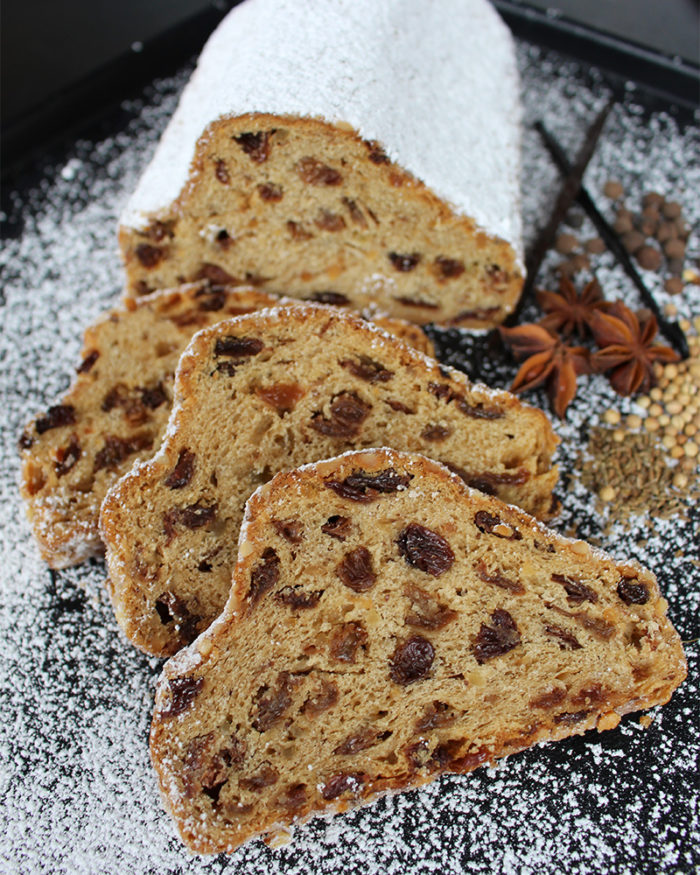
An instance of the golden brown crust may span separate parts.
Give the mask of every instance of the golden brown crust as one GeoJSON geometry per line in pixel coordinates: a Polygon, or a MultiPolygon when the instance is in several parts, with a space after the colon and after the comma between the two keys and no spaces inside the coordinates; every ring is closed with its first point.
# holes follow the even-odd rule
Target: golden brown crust
{"type": "Polygon", "coordinates": [[[230,852],[251,837],[299,824],[310,817],[372,802],[379,794],[416,787],[445,772],[463,773],[534,744],[617,725],[622,714],[666,702],[686,675],[685,658],[653,575],[633,562],[619,562],[587,545],[561,537],[518,510],[468,488],[445,468],[420,456],[383,449],[353,453],[278,475],[248,500],[230,598],[221,617],[191,645],[167,663],[157,689],[150,750],[165,802],[187,844],[198,853],[230,852]],[[348,518],[343,542],[329,534],[325,519],[348,518]],[[371,500],[358,500],[358,477],[377,486],[371,500]],[[369,557],[348,577],[348,555],[369,557]],[[344,646],[337,647],[338,633],[351,627],[344,646]],[[261,575],[260,568],[275,565],[275,574],[261,575]]]}
{"type": "Polygon", "coordinates": [[[265,290],[335,304],[339,295],[358,311],[373,303],[389,314],[418,323],[432,322],[484,329],[502,321],[517,303],[524,277],[511,245],[480,230],[469,217],[458,215],[422,182],[388,159],[378,144],[368,143],[347,125],[335,125],[320,119],[254,113],[215,120],[199,139],[188,182],[173,206],[153,216],[145,230],[121,226],[119,238],[132,296],[185,279],[227,275],[265,290]],[[336,301],[324,300],[323,296],[336,295],[336,301]]]}
{"type": "Polygon", "coordinates": [[[176,379],[176,405],[160,453],[121,481],[104,499],[101,520],[117,618],[130,640],[149,652],[169,655],[218,616],[228,594],[236,538],[245,500],[260,483],[276,472],[350,448],[386,444],[427,453],[449,463],[466,478],[545,517],[550,510],[557,473],[550,460],[557,440],[544,413],[521,404],[513,395],[470,384],[465,375],[443,367],[359,319],[325,307],[306,305],[255,314],[199,332],[181,358],[176,379]],[[191,475],[182,485],[174,472],[187,469],[191,475]]]}

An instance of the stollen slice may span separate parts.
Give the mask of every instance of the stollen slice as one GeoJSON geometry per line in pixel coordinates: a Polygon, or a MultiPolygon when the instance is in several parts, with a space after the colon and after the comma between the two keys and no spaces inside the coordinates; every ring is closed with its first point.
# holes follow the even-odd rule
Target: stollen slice
{"type": "MultiPolygon", "coordinates": [[[[99,509],[107,490],[137,462],[150,457],[157,451],[171,410],[173,376],[180,355],[196,331],[225,319],[280,304],[280,298],[251,288],[216,287],[204,281],[126,301],[123,306],[111,310],[86,330],[80,364],[70,390],[45,412],[35,417],[20,437],[22,464],[21,491],[31,526],[42,555],[52,568],[61,569],[104,552],[99,532],[99,509]]],[[[423,352],[432,352],[432,343],[417,325],[376,315],[375,322],[423,352]]]]}
{"type": "Polygon", "coordinates": [[[229,592],[236,543],[245,503],[254,490],[276,473],[353,448],[383,445],[424,453],[447,463],[470,483],[544,516],[551,512],[557,472],[550,462],[557,440],[544,413],[521,404],[512,394],[470,384],[464,375],[444,367],[362,320],[329,307],[306,305],[266,311],[224,322],[198,333],[182,357],[176,377],[176,403],[161,450],[151,463],[138,466],[109,492],[102,507],[101,522],[116,617],[131,641],[151,653],[168,656],[190,641],[221,613],[229,592]]]}
{"type": "Polygon", "coordinates": [[[687,674],[683,651],[652,573],[633,562],[619,562],[582,542],[560,537],[520,510],[471,489],[441,465],[420,456],[382,449],[348,454],[278,475],[248,500],[229,601],[221,617],[193,643],[166,664],[157,689],[150,750],[165,803],[189,848],[200,853],[231,852],[251,837],[276,834],[316,814],[340,811],[372,801],[379,795],[421,785],[446,772],[464,773],[540,742],[617,726],[623,714],[665,703],[687,674]]]}

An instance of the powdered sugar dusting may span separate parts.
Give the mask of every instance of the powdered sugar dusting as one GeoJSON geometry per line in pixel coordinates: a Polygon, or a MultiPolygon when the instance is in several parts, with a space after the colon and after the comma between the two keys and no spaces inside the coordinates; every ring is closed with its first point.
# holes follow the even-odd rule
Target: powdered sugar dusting
{"type": "Polygon", "coordinates": [[[519,257],[521,229],[518,195],[519,117],[517,69],[510,34],[487,0],[415,0],[409,4],[401,0],[306,0],[303,11],[294,0],[248,0],[231,12],[212,36],[153,160],[122,216],[124,226],[142,227],[147,214],[168,207],[184,187],[197,140],[209,124],[221,116],[260,112],[320,117],[332,122],[348,122],[362,137],[382,143],[390,157],[490,233],[509,241],[519,257]],[[275,40],[272,52],[269,23],[274,21],[275,40]]]}
{"type": "MultiPolygon", "coordinates": [[[[292,844],[273,852],[256,841],[229,858],[197,859],[186,853],[161,805],[148,757],[147,738],[159,663],[128,646],[115,624],[104,587],[105,565],[97,559],[65,572],[50,572],[39,559],[18,500],[16,439],[26,421],[65,388],[77,362],[83,327],[117,299],[122,281],[115,238],[116,218],[142,170],[190,71],[150,88],[142,100],[126,105],[124,125],[107,139],[81,141],[47,168],[39,182],[15,201],[24,223],[20,236],[5,243],[0,259],[5,294],[0,351],[3,406],[0,494],[6,517],[0,531],[0,792],[0,868],[8,872],[105,873],[361,873],[588,873],[689,872],[700,867],[697,770],[699,732],[697,643],[688,645],[690,677],[646,731],[632,714],[615,730],[531,750],[467,777],[446,777],[424,788],[330,820],[319,819],[296,831],[292,844]]],[[[576,471],[576,458],[601,410],[613,405],[633,412],[634,403],[618,399],[601,376],[590,381],[560,425],[563,511],[558,530],[595,540],[620,559],[634,556],[653,569],[670,604],[670,614],[685,640],[697,637],[700,602],[696,510],[688,521],[635,518],[603,535],[603,522],[576,471]]],[[[630,101],[614,111],[585,181],[595,196],[608,176],[620,177],[633,198],[649,187],[677,197],[695,230],[688,241],[689,256],[698,257],[700,166],[697,127],[680,128],[668,114],[645,115],[630,101]]],[[[519,55],[528,119],[542,116],[570,150],[605,97],[595,70],[585,82],[579,68],[553,55],[521,45],[519,55]]],[[[530,237],[548,208],[557,177],[535,137],[526,134],[524,212],[530,237]]],[[[598,274],[607,297],[621,296],[637,307],[637,298],[619,269],[604,254],[598,274]]],[[[468,370],[468,336],[454,330],[435,333],[448,361],[468,370]]],[[[673,299],[682,316],[700,312],[697,292],[673,299]]],[[[514,369],[493,370],[493,385],[505,386],[514,369]]],[[[667,300],[655,275],[646,278],[663,303],[667,300]]]]}

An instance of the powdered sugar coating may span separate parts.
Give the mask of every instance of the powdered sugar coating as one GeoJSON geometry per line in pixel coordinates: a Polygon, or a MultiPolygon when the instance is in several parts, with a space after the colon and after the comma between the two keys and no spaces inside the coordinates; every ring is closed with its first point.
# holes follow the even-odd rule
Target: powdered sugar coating
{"type": "Polygon", "coordinates": [[[302,6],[295,0],[248,0],[230,12],[211,37],[152,160],[120,219],[123,226],[144,227],[147,214],[166,208],[179,194],[185,183],[197,140],[210,123],[220,117],[255,112],[309,116],[349,124],[364,138],[381,142],[390,157],[487,232],[505,240],[521,255],[521,223],[519,197],[520,126],[519,85],[512,36],[487,0],[308,0],[302,6]]]}
{"type": "MultiPolygon", "coordinates": [[[[490,770],[480,770],[467,777],[446,777],[422,789],[380,801],[374,807],[297,829],[292,845],[274,852],[254,842],[230,858],[196,859],[184,851],[161,805],[146,748],[155,683],[162,664],[127,646],[115,623],[104,587],[104,563],[96,561],[56,574],[40,562],[19,502],[15,442],[25,422],[66,387],[79,356],[82,329],[119,298],[122,280],[114,234],[115,220],[172,111],[190,69],[149,89],[144,100],[124,105],[132,119],[107,139],[79,141],[15,202],[25,221],[20,237],[5,242],[0,258],[5,296],[0,343],[3,416],[0,422],[0,498],[5,511],[0,537],[0,870],[11,872],[121,875],[176,872],[257,875],[456,873],[504,873],[508,875],[693,872],[700,867],[700,825],[697,762],[700,737],[697,643],[686,645],[690,677],[645,731],[632,714],[616,730],[525,752],[490,770]]],[[[586,441],[586,430],[609,405],[634,413],[635,402],[616,397],[603,377],[596,377],[574,401],[564,423],[559,423],[563,512],[556,529],[597,540],[618,558],[634,555],[657,574],[673,620],[686,642],[700,634],[700,573],[697,566],[697,521],[633,519],[630,529],[618,524],[605,536],[594,498],[579,481],[576,456],[586,441]]],[[[694,230],[688,242],[689,257],[699,257],[700,126],[681,127],[668,113],[644,114],[630,91],[628,103],[614,110],[585,182],[609,216],[611,211],[599,194],[606,178],[620,178],[634,203],[648,187],[678,198],[694,230]]],[[[596,71],[589,88],[578,65],[521,43],[519,54],[528,122],[541,116],[572,153],[585,127],[607,96],[596,71]]],[[[524,228],[531,240],[549,208],[557,177],[535,134],[525,134],[524,228]]],[[[639,306],[637,294],[608,254],[597,272],[607,296],[639,306]]],[[[662,304],[672,299],[683,317],[700,312],[697,287],[673,299],[664,295],[661,277],[647,272],[644,277],[662,304]]],[[[450,363],[469,369],[467,334],[449,331],[435,333],[450,363]]],[[[505,387],[516,369],[506,366],[492,382],[505,387]]],[[[526,398],[546,406],[544,394],[526,398]]],[[[595,235],[587,222],[579,236],[595,235]]]]}

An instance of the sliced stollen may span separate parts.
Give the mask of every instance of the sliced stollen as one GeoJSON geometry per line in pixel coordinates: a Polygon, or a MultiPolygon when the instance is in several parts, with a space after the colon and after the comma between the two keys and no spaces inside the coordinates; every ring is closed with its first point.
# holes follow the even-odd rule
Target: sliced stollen
{"type": "Polygon", "coordinates": [[[120,243],[132,295],[204,276],[218,282],[250,282],[260,288],[316,301],[330,295],[360,310],[371,305],[411,321],[487,327],[503,320],[516,304],[523,281],[519,179],[521,115],[517,67],[512,37],[488,0],[307,0],[303,7],[293,0],[246,0],[227,16],[209,40],[157,150],[120,219],[120,243]],[[269,22],[274,20],[275,37],[270,39],[269,22]]]}
{"type": "Polygon", "coordinates": [[[352,448],[387,445],[425,453],[449,464],[469,482],[544,516],[552,509],[557,470],[550,463],[557,440],[544,413],[520,403],[512,394],[469,383],[464,374],[441,366],[373,326],[333,308],[308,305],[260,312],[221,323],[197,334],[182,357],[176,376],[176,403],[161,450],[151,463],[138,466],[108,493],[100,515],[116,617],[131,641],[151,653],[169,655],[190,641],[220,613],[228,596],[237,538],[245,503],[252,492],[278,472],[352,448]]]}
{"type": "Polygon", "coordinates": [[[383,449],[352,453],[278,475],[248,500],[229,601],[222,616],[191,645],[166,663],[157,689],[150,750],[164,800],[189,848],[201,853],[231,852],[252,836],[275,834],[315,814],[347,810],[385,793],[419,786],[446,772],[464,773],[533,744],[618,725],[621,715],[666,702],[687,673],[681,643],[669,620],[653,574],[634,562],[619,562],[579,541],[562,538],[522,512],[469,488],[442,466],[423,457],[383,449]]]}
{"type": "MultiPolygon", "coordinates": [[[[22,475],[21,488],[29,519],[43,557],[52,568],[64,568],[104,552],[99,532],[99,510],[106,491],[138,461],[151,457],[159,446],[171,410],[173,376],[180,355],[196,331],[225,319],[280,304],[282,299],[254,289],[214,287],[202,282],[128,301],[122,307],[111,310],[85,332],[81,363],[69,392],[30,423],[21,436],[22,475]]],[[[419,327],[401,320],[375,317],[377,323],[423,352],[432,353],[432,343],[419,327]]]]}

